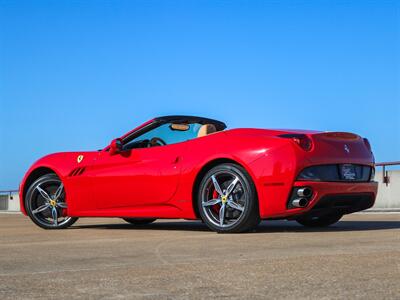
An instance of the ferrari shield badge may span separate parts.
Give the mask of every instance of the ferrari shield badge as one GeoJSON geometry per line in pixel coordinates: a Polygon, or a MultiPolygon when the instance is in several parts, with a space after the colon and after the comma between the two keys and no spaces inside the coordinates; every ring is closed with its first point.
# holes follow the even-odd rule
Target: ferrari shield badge
{"type": "Polygon", "coordinates": [[[83,161],[84,156],[83,155],[79,155],[77,158],[77,162],[80,163],[81,163],[82,159],[83,161]]]}

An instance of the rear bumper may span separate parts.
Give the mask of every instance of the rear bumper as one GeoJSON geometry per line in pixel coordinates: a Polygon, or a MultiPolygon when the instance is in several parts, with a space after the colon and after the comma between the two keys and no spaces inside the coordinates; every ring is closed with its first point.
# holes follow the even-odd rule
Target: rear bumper
{"type": "Polygon", "coordinates": [[[313,194],[307,206],[303,208],[289,208],[287,211],[287,217],[293,217],[294,218],[300,215],[307,215],[318,216],[331,213],[347,214],[367,209],[374,205],[378,187],[378,183],[374,182],[354,183],[330,182],[298,181],[296,181],[293,188],[300,187],[309,187],[313,190],[313,194]]]}

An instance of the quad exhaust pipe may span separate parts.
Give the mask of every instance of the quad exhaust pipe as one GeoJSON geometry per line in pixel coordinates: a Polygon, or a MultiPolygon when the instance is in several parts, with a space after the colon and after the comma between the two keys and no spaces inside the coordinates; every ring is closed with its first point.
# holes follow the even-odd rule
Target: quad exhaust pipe
{"type": "Polygon", "coordinates": [[[301,188],[297,190],[297,195],[300,197],[304,197],[308,198],[309,197],[312,195],[312,192],[311,188],[305,187],[303,188],[301,188]]]}
{"type": "Polygon", "coordinates": [[[298,197],[297,197],[291,201],[291,205],[294,207],[299,208],[303,208],[307,206],[308,206],[310,200],[313,194],[313,192],[311,188],[307,187],[302,187],[298,189],[297,189],[296,193],[298,197]]]}
{"type": "Polygon", "coordinates": [[[308,205],[309,201],[308,199],[304,198],[296,198],[298,199],[294,199],[291,204],[292,204],[293,207],[302,208],[306,207],[308,205]]]}

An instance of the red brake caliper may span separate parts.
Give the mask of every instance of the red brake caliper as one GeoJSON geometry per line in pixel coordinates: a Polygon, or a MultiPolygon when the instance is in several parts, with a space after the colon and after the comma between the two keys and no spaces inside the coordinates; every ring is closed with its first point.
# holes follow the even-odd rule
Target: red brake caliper
{"type": "MultiPolygon", "coordinates": [[[[219,213],[220,208],[220,204],[217,204],[212,206],[212,210],[217,213],[219,213]]],[[[219,198],[219,196],[218,192],[214,189],[212,196],[213,199],[215,199],[219,198]]]]}

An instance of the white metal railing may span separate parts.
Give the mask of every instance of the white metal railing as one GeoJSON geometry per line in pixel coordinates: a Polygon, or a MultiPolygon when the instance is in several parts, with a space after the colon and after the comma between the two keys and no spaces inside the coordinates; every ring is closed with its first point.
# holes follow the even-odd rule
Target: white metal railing
{"type": "Polygon", "coordinates": [[[390,178],[389,173],[387,169],[388,166],[400,166],[400,161],[395,161],[393,162],[386,162],[376,163],[375,166],[380,167],[382,167],[382,182],[388,186],[390,182],[390,178]]]}

